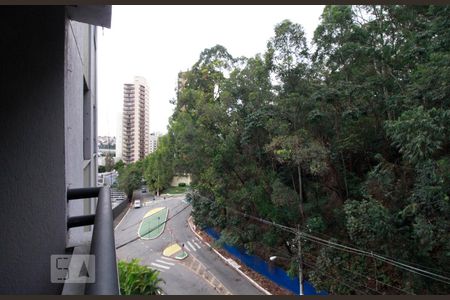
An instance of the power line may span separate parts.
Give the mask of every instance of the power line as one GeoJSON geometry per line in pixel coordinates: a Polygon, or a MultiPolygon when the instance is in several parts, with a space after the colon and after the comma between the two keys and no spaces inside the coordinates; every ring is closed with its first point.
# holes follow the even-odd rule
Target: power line
{"type": "Polygon", "coordinates": [[[320,244],[340,250],[369,257],[376,258],[384,262],[394,266],[408,271],[428,278],[448,284],[450,284],[450,278],[421,269],[401,263],[392,259],[387,258],[375,253],[370,253],[366,251],[343,245],[327,240],[322,239],[305,233],[301,233],[302,237],[303,237],[313,242],[316,242],[320,244]]]}
{"type": "MultiPolygon", "coordinates": [[[[375,278],[374,280],[378,283],[385,285],[397,290],[405,293],[411,295],[411,293],[410,292],[405,290],[391,285],[381,281],[375,278]]],[[[341,266],[340,268],[364,278],[372,279],[374,279],[368,276],[370,275],[363,274],[346,268],[341,266]]],[[[313,259],[317,259],[319,257],[316,257],[310,254],[305,253],[305,255],[312,257],[313,259]]],[[[334,265],[337,266],[339,266],[344,263],[346,262],[344,261],[341,262],[334,265]]],[[[377,289],[376,292],[378,292],[379,293],[377,289]]]]}
{"type": "MultiPolygon", "coordinates": [[[[189,204],[183,208],[165,221],[159,224],[155,227],[151,229],[144,234],[142,235],[144,236],[160,227],[162,225],[166,223],[172,219],[183,211],[191,205],[189,204]]],[[[140,239],[139,235],[138,237],[134,238],[133,239],[122,244],[116,247],[116,250],[129,244],[139,239],[140,239]]]]}
{"type": "MultiPolygon", "coordinates": [[[[138,222],[132,224],[122,229],[121,230],[121,231],[125,231],[125,230],[134,226],[140,223],[145,219],[149,217],[151,216],[148,216],[148,217],[144,217],[143,219],[138,222]]],[[[172,209],[175,209],[182,205],[181,203],[177,205],[172,209]]]]}
{"type": "MultiPolygon", "coordinates": [[[[387,258],[388,258],[412,265],[433,271],[437,272],[441,272],[441,273],[446,275],[450,275],[450,273],[430,267],[422,265],[417,263],[411,262],[398,258],[394,258],[387,255],[383,255],[387,258]]],[[[321,235],[326,237],[330,239],[334,239],[339,242],[339,243],[347,246],[351,246],[356,247],[355,245],[347,242],[342,242],[342,241],[330,236],[326,234],[311,230],[311,229],[303,227],[304,230],[307,231],[315,233],[317,235],[321,235]]],[[[368,250],[364,250],[367,251],[368,253],[368,250]]]]}
{"type": "MultiPolygon", "coordinates": [[[[327,240],[322,239],[313,235],[308,234],[304,232],[300,232],[301,237],[305,238],[313,242],[316,242],[329,247],[332,247],[339,250],[361,255],[369,257],[375,258],[389,264],[402,269],[443,283],[450,284],[450,278],[421,269],[411,266],[405,264],[401,262],[383,256],[375,253],[347,246],[327,240]]],[[[226,207],[226,209],[255,220],[263,223],[277,227],[289,232],[295,233],[298,231],[294,228],[278,224],[277,223],[260,218],[241,212],[231,208],[226,207]]],[[[202,196],[202,198],[206,199],[210,201],[212,200],[202,196]]]]}
{"type": "MultiPolygon", "coordinates": [[[[412,293],[403,289],[396,287],[384,282],[378,280],[378,279],[370,277],[369,275],[364,274],[354,271],[348,269],[343,267],[339,267],[342,269],[346,270],[346,271],[354,274],[361,277],[375,280],[375,282],[389,287],[401,292],[411,295],[412,295],[412,293]]],[[[261,244],[262,244],[266,247],[273,250],[279,251],[280,250],[276,248],[265,244],[258,241],[255,242],[261,244]]],[[[311,255],[313,254],[304,253],[304,255],[306,255],[315,260],[319,257],[315,256],[311,255]]],[[[237,227],[233,227],[234,229],[243,234],[245,234],[245,232],[239,228],[237,227]]],[[[380,292],[371,288],[366,286],[366,288],[370,289],[375,292],[380,294],[380,292]]],[[[341,262],[333,265],[338,266],[346,262],[344,261],[341,262]]],[[[289,259],[291,259],[295,257],[293,257],[289,257],[289,259]]],[[[288,259],[286,256],[285,259],[288,259]]]]}
{"type": "Polygon", "coordinates": [[[350,285],[345,281],[333,277],[329,275],[324,272],[326,270],[320,270],[316,268],[316,265],[313,265],[306,262],[303,262],[304,265],[308,266],[314,270],[318,271],[319,272],[326,277],[329,278],[336,280],[339,280],[340,284],[342,284],[353,290],[358,292],[363,295],[367,295],[367,294],[355,287],[351,285],[350,285]]]}
{"type": "MultiPolygon", "coordinates": [[[[364,288],[368,289],[378,294],[382,294],[376,290],[364,285],[363,283],[359,283],[358,281],[358,284],[364,286],[364,288]]],[[[357,290],[361,293],[364,294],[364,293],[353,286],[347,285],[347,287],[349,287],[352,289],[357,290]]],[[[244,231],[236,227],[232,227],[235,229],[239,232],[241,233],[245,233],[244,231]]],[[[267,245],[267,247],[274,250],[279,250],[275,248],[267,245]]],[[[342,275],[343,278],[346,279],[350,279],[347,275],[347,277],[342,275]]],[[[333,279],[337,279],[340,281],[342,281],[342,278],[335,278],[333,279]]],[[[308,256],[315,258],[314,256],[310,255],[308,256]]],[[[364,277],[367,277],[363,275],[361,275],[364,277]]],[[[288,259],[287,257],[284,259],[288,259]]],[[[352,272],[349,270],[348,270],[348,271],[352,272]]],[[[261,242],[256,242],[259,243],[261,242]]],[[[296,257],[291,257],[294,258],[296,257]]],[[[291,259],[290,257],[289,259],[291,259]]]]}
{"type": "MultiPolygon", "coordinates": [[[[343,251],[344,251],[369,257],[375,258],[396,267],[443,283],[450,284],[450,278],[408,265],[390,258],[371,252],[340,244],[329,240],[325,240],[319,237],[303,232],[299,232],[300,236],[314,242],[343,251]]],[[[298,231],[294,228],[278,224],[277,223],[260,218],[241,212],[231,208],[226,207],[226,209],[236,213],[266,224],[274,226],[282,229],[289,232],[295,233],[298,231]]],[[[198,195],[209,202],[212,202],[212,200],[206,197],[198,195]]]]}
{"type": "MultiPolygon", "coordinates": [[[[340,283],[344,282],[348,283],[348,280],[357,285],[358,289],[356,289],[353,285],[351,287],[354,289],[359,291],[360,292],[359,288],[362,288],[366,290],[364,291],[370,291],[376,294],[381,295],[381,292],[370,287],[360,282],[355,281],[354,278],[340,274],[336,277],[329,275],[329,273],[327,273],[329,277],[333,278],[339,282],[340,283]]],[[[309,267],[313,263],[315,267],[318,264],[310,262],[310,263],[309,267]]],[[[308,265],[308,263],[305,264],[308,265]]],[[[318,268],[314,269],[317,270],[317,269],[318,268]]],[[[321,273],[324,274],[326,273],[321,273]]]]}

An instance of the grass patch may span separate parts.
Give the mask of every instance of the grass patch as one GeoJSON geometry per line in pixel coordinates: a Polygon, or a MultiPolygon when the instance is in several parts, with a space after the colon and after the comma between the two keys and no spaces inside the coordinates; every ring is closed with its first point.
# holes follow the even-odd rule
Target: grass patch
{"type": "Polygon", "coordinates": [[[163,193],[168,194],[182,194],[186,192],[190,188],[187,186],[174,186],[176,187],[172,187],[166,188],[163,192],[163,193]]]}
{"type": "Polygon", "coordinates": [[[168,214],[168,210],[169,209],[165,208],[161,210],[142,220],[141,224],[138,231],[139,235],[142,239],[152,239],[156,238],[160,236],[164,230],[165,226],[165,222],[167,218],[168,214]],[[159,221],[158,219],[159,216],[159,221]]]}

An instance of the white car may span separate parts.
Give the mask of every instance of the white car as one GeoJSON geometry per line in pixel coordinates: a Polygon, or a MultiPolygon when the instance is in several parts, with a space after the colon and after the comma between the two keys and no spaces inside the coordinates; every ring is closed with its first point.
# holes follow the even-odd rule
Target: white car
{"type": "Polygon", "coordinates": [[[141,206],[141,200],[135,200],[134,203],[134,208],[140,208],[141,206]]]}

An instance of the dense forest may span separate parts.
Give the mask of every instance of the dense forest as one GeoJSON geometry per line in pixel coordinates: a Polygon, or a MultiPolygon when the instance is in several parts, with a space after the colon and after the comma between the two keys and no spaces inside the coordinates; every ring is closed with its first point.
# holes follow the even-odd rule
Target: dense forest
{"type": "Polygon", "coordinates": [[[222,45],[203,50],[198,60],[188,71],[180,73],[175,109],[160,148],[142,163],[148,184],[161,189],[174,173],[191,173],[193,180],[193,216],[200,227],[214,227],[222,233],[222,241],[245,249],[264,258],[275,255],[290,259],[276,261],[296,276],[298,268],[296,234],[257,219],[267,220],[307,234],[301,238],[304,275],[315,287],[336,294],[450,294],[450,241],[449,218],[450,166],[449,143],[450,101],[450,6],[393,6],[325,6],[311,44],[307,42],[302,25],[285,20],[275,26],[273,37],[268,41],[266,52],[250,58],[231,56],[222,45]],[[333,243],[390,258],[396,264],[336,247],[333,243]]]}

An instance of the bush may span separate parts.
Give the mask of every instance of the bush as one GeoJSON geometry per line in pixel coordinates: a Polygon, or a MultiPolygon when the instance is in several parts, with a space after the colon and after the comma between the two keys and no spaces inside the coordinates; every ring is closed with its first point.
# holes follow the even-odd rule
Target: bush
{"type": "Polygon", "coordinates": [[[120,291],[121,295],[157,295],[161,293],[161,288],[157,285],[161,282],[165,281],[158,277],[159,271],[151,269],[145,266],[139,265],[139,260],[133,258],[131,262],[121,261],[118,262],[119,277],[120,287],[120,291]]]}
{"type": "Polygon", "coordinates": [[[181,187],[186,187],[186,183],[179,183],[178,186],[181,187]]]}

